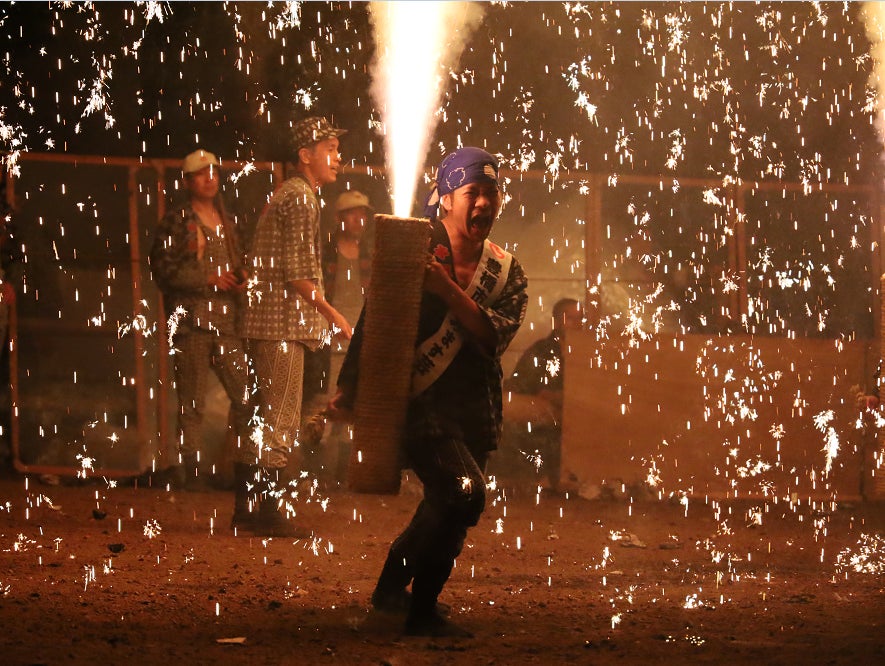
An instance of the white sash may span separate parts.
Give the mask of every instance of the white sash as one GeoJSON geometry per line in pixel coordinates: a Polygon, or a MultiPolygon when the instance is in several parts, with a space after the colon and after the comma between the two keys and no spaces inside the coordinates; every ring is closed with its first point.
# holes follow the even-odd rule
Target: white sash
{"type": "MultiPolygon", "coordinates": [[[[425,390],[442,375],[457,354],[463,344],[463,336],[460,325],[454,316],[449,312],[438,331],[417,348],[412,373],[412,397],[416,396],[425,390]]],[[[472,280],[465,291],[469,297],[481,306],[488,306],[495,302],[506,283],[512,260],[512,255],[487,239],[483,247],[483,252],[472,280]]]]}

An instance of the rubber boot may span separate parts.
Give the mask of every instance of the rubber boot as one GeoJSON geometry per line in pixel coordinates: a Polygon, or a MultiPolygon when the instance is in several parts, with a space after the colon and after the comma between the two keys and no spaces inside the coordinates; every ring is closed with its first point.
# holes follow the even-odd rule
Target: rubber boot
{"type": "Polygon", "coordinates": [[[231,529],[237,531],[241,530],[254,531],[258,516],[258,509],[256,501],[257,475],[258,467],[244,463],[234,463],[234,508],[231,523],[231,529]]]}
{"type": "MultiPolygon", "coordinates": [[[[412,581],[413,574],[406,555],[406,543],[410,535],[407,531],[395,540],[389,551],[386,561],[371,597],[371,605],[377,611],[386,613],[405,614],[410,610],[412,603],[412,594],[407,588],[412,581]]],[[[436,601],[435,612],[441,616],[447,616],[451,610],[448,604],[436,601]]]]}
{"type": "Polygon", "coordinates": [[[463,638],[473,638],[472,633],[448,620],[440,610],[437,598],[449,576],[452,567],[445,562],[436,566],[421,566],[416,571],[412,587],[413,593],[410,607],[405,623],[404,634],[412,636],[463,638]]]}
{"type": "Polygon", "coordinates": [[[299,530],[282,512],[281,502],[287,494],[288,482],[288,476],[284,468],[278,469],[261,468],[260,472],[262,480],[260,490],[259,507],[257,519],[254,524],[254,532],[256,536],[260,536],[284,538],[297,538],[309,536],[309,533],[304,530],[299,530]]]}
{"type": "Polygon", "coordinates": [[[382,612],[397,613],[406,613],[409,609],[411,602],[411,593],[406,589],[412,579],[412,574],[402,554],[395,552],[393,547],[388,554],[386,561],[371,597],[371,603],[374,609],[382,612]]]}

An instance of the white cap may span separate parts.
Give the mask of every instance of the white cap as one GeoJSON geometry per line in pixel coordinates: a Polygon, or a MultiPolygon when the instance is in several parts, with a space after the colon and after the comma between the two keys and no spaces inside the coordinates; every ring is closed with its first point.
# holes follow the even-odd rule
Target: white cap
{"type": "Polygon", "coordinates": [[[214,154],[204,150],[200,149],[191,153],[184,158],[182,165],[182,173],[187,174],[196,172],[206,167],[211,166],[220,166],[218,159],[214,154]]]}
{"type": "Polygon", "coordinates": [[[370,211],[374,211],[366,195],[356,190],[349,190],[340,194],[335,203],[335,210],[337,213],[354,208],[364,207],[370,211]]]}

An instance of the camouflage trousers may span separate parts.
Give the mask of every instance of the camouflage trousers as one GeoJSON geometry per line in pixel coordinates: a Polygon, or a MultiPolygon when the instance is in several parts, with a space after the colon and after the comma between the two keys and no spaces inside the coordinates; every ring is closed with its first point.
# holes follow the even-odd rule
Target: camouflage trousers
{"type": "Polygon", "coordinates": [[[278,341],[251,339],[249,343],[250,357],[252,361],[256,380],[259,426],[255,430],[257,442],[252,442],[255,447],[253,461],[266,468],[279,469],[287,466],[292,449],[296,444],[302,406],[305,348],[302,344],[292,341],[278,341]]]}
{"type": "Polygon", "coordinates": [[[230,399],[233,422],[238,441],[238,449],[248,445],[250,434],[249,422],[252,416],[252,406],[250,398],[248,361],[243,340],[237,336],[220,335],[212,331],[201,329],[191,329],[177,334],[174,339],[175,352],[174,359],[175,378],[179,405],[178,422],[179,438],[178,443],[179,453],[184,457],[196,456],[202,446],[203,426],[207,385],[210,369],[215,373],[230,399]]]}

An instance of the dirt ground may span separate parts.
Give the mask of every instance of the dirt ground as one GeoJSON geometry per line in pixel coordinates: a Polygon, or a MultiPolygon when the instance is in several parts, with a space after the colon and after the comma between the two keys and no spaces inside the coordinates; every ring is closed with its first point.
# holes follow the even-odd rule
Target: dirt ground
{"type": "Polygon", "coordinates": [[[370,611],[367,602],[390,541],[408,520],[421,492],[409,481],[399,496],[367,496],[338,491],[301,501],[297,521],[315,537],[297,541],[235,536],[228,529],[232,500],[231,492],[186,493],[153,488],[111,487],[102,479],[48,486],[37,477],[7,476],[0,481],[0,659],[4,664],[119,663],[381,664],[674,663],[885,663],[885,504],[858,503],[835,506],[744,503],[596,500],[540,494],[528,489],[493,489],[483,521],[473,531],[443,596],[454,621],[476,634],[474,639],[431,639],[403,637],[400,617],[370,611]]]}

